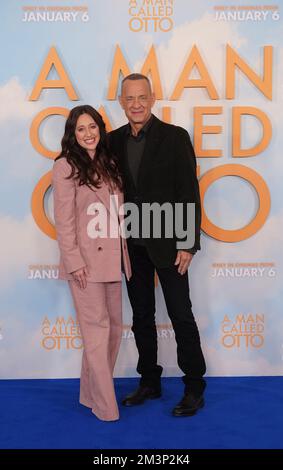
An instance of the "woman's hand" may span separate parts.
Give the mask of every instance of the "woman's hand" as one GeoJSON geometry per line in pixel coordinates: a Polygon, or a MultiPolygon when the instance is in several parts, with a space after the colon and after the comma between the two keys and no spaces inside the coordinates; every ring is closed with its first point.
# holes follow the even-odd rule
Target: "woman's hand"
{"type": "Polygon", "coordinates": [[[86,279],[89,273],[87,268],[86,266],[84,267],[79,269],[73,272],[72,275],[75,281],[78,285],[80,289],[85,289],[87,285],[87,279],[86,279]]]}

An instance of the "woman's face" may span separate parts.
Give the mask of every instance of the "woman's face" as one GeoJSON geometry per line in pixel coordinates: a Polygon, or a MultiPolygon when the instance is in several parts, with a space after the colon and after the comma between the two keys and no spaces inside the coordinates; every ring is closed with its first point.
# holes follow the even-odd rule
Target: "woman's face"
{"type": "Polygon", "coordinates": [[[100,140],[100,132],[98,126],[92,117],[88,114],[83,114],[79,116],[76,124],[75,133],[76,139],[79,145],[85,149],[91,158],[94,158],[96,148],[100,140]]]}

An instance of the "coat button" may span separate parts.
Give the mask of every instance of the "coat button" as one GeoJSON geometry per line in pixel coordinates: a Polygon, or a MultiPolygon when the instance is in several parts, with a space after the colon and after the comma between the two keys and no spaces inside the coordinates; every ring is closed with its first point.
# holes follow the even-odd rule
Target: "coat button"
{"type": "Polygon", "coordinates": [[[102,247],[100,245],[98,248],[98,251],[102,251],[102,247]]]}

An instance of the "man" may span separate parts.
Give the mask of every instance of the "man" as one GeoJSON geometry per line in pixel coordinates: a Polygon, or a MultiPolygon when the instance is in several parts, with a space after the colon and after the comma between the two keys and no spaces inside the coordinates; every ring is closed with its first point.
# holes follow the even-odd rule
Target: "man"
{"type": "Polygon", "coordinates": [[[161,379],[162,367],[157,364],[157,334],[155,320],[155,297],[154,274],[156,269],[162,287],[168,313],[174,329],[177,345],[177,354],[178,364],[184,374],[183,381],[185,385],[184,396],[173,410],[173,416],[191,416],[204,406],[203,396],[205,385],[203,377],[206,369],[198,331],[191,308],[187,270],[196,251],[200,249],[199,241],[200,235],[200,205],[199,190],[196,175],[196,162],[193,148],[187,131],[182,128],[162,122],[151,113],[155,100],[148,78],[141,74],[131,74],[123,79],[119,101],[129,121],[128,124],[110,133],[110,141],[112,152],[118,157],[124,181],[125,201],[135,203],[141,211],[143,203],[169,203],[173,205],[182,203],[185,215],[187,203],[195,203],[195,221],[187,221],[190,225],[189,229],[195,229],[194,245],[188,249],[178,249],[179,239],[175,232],[173,237],[167,238],[162,231],[161,238],[142,238],[141,230],[138,237],[129,239],[129,252],[132,265],[132,278],[127,284],[128,293],[133,312],[133,330],[139,355],[137,370],[141,377],[138,389],[122,401],[125,406],[140,405],[148,399],[160,398],[161,394],[161,379]]]}

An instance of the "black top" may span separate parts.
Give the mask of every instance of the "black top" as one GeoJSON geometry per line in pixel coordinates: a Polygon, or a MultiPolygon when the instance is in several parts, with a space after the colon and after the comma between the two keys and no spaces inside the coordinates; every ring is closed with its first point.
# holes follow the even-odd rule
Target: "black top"
{"type": "Polygon", "coordinates": [[[133,136],[130,124],[128,124],[127,131],[127,156],[128,166],[134,182],[134,183],[137,188],[137,182],[139,169],[146,142],[146,136],[150,127],[152,123],[153,117],[152,119],[152,115],[146,123],[140,130],[136,136],[133,136]]]}
{"type": "MultiPolygon", "coordinates": [[[[152,115],[152,121],[146,132],[143,153],[140,161],[135,185],[129,166],[127,151],[129,132],[129,126],[125,125],[109,134],[111,150],[118,158],[123,178],[125,199],[126,202],[134,202],[139,206],[143,203],[152,203],[156,202],[161,205],[168,202],[174,205],[178,203],[183,205],[185,217],[187,203],[195,203],[195,220],[188,222],[189,230],[195,228],[195,241],[192,247],[187,250],[193,253],[200,249],[201,208],[198,182],[196,174],[196,160],[193,147],[188,132],[181,127],[165,123],[152,115]]],[[[172,266],[175,262],[177,250],[179,249],[179,242],[183,240],[177,232],[170,239],[165,235],[160,238],[145,238],[144,242],[151,260],[159,268],[172,266]]]]}

